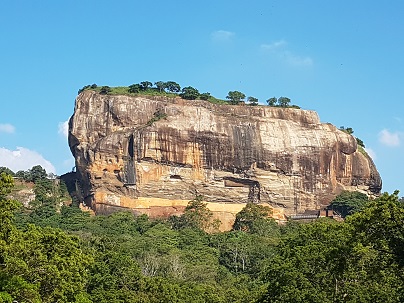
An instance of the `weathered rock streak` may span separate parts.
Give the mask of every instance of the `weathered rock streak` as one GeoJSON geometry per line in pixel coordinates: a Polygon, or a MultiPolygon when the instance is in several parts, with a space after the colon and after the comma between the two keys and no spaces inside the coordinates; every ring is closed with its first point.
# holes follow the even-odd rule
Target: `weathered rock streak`
{"type": "Polygon", "coordinates": [[[186,204],[198,194],[203,195],[211,209],[224,216],[237,213],[248,201],[267,204],[290,213],[302,212],[307,209],[318,209],[329,203],[341,190],[359,190],[370,195],[378,194],[381,188],[381,179],[371,158],[364,152],[359,150],[355,138],[327,123],[321,123],[316,112],[306,110],[260,106],[242,106],[218,105],[205,102],[162,97],[101,95],[92,91],[86,91],[77,96],[74,113],[69,122],[69,144],[76,161],[76,167],[80,176],[86,202],[97,212],[109,211],[115,208],[125,208],[155,216],[181,213],[186,204]]]}

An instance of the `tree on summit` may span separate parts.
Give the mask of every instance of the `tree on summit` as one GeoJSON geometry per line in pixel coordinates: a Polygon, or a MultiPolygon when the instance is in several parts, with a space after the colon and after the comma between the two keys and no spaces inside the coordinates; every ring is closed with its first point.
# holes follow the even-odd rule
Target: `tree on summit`
{"type": "Polygon", "coordinates": [[[100,90],[100,94],[107,94],[111,92],[111,88],[108,86],[102,86],[100,90]]]}
{"type": "Polygon", "coordinates": [[[185,99],[190,100],[194,100],[198,98],[199,96],[199,91],[196,89],[190,86],[183,88],[181,93],[180,96],[185,99]]]}
{"type": "Polygon", "coordinates": [[[169,81],[165,83],[165,88],[170,92],[175,93],[180,92],[181,88],[179,84],[173,81],[169,81]]]}
{"type": "Polygon", "coordinates": [[[278,99],[278,103],[280,107],[288,107],[291,101],[289,98],[285,97],[281,97],[278,99]]]}
{"type": "Polygon", "coordinates": [[[251,96],[247,98],[247,100],[249,103],[249,105],[254,106],[258,105],[258,99],[254,97],[251,97],[251,96]]]}
{"type": "Polygon", "coordinates": [[[202,100],[208,100],[211,96],[209,92],[204,93],[200,94],[199,98],[202,100]]]}
{"type": "Polygon", "coordinates": [[[276,106],[277,102],[278,101],[276,97],[271,97],[273,98],[270,98],[267,100],[266,101],[269,107],[270,106],[276,106]]]}
{"type": "Polygon", "coordinates": [[[236,105],[238,104],[246,98],[245,94],[238,91],[229,91],[228,96],[227,94],[226,99],[229,99],[230,104],[236,105]]]}
{"type": "Polygon", "coordinates": [[[165,89],[166,87],[166,82],[160,81],[155,82],[154,84],[161,94],[165,89]]]}
{"type": "Polygon", "coordinates": [[[141,89],[141,85],[139,84],[133,84],[131,85],[130,85],[128,90],[130,94],[131,93],[139,93],[141,89]]]}
{"type": "Polygon", "coordinates": [[[141,83],[140,81],[140,86],[142,90],[146,90],[154,85],[153,84],[153,83],[149,81],[142,81],[141,83]]]}
{"type": "Polygon", "coordinates": [[[350,127],[346,127],[346,128],[343,126],[342,125],[339,129],[344,132],[352,135],[354,132],[354,130],[350,127]]]}
{"type": "Polygon", "coordinates": [[[291,99],[287,97],[283,97],[275,98],[277,97],[272,97],[265,101],[267,102],[268,106],[281,107],[288,108],[286,107],[291,107],[300,108],[294,105],[290,105],[291,99]]]}

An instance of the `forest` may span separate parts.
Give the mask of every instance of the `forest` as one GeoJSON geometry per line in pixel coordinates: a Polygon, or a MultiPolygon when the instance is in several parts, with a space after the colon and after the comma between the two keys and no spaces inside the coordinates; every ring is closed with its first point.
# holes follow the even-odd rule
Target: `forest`
{"type": "Polygon", "coordinates": [[[16,178],[4,171],[0,174],[0,302],[241,302],[404,302],[404,204],[397,191],[391,194],[386,193],[371,201],[359,194],[344,193],[335,200],[332,207],[341,211],[346,219],[340,221],[324,218],[309,222],[292,221],[280,226],[269,218],[270,208],[250,203],[237,215],[233,230],[226,232],[204,232],[212,223],[211,214],[199,196],[189,202],[183,216],[151,221],[146,215],[136,216],[129,212],[114,213],[107,216],[94,216],[79,209],[77,201],[65,203],[69,198],[65,185],[47,177],[45,172],[37,167],[19,176],[34,185],[35,199],[25,205],[13,198],[16,178]]]}

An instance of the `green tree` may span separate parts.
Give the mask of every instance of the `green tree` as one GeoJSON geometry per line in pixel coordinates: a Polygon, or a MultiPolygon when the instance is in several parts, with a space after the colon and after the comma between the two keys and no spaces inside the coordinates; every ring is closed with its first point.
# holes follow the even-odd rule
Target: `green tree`
{"type": "Polygon", "coordinates": [[[169,92],[176,93],[181,91],[181,88],[179,84],[173,81],[169,81],[167,82],[166,83],[166,88],[169,92]]]}
{"type": "Polygon", "coordinates": [[[15,176],[15,173],[7,167],[0,167],[0,174],[4,172],[6,174],[13,176],[15,176]]]}
{"type": "Polygon", "coordinates": [[[258,99],[254,97],[251,97],[251,96],[247,98],[247,100],[249,103],[249,105],[254,106],[258,105],[258,99]]]}
{"type": "Polygon", "coordinates": [[[342,223],[320,221],[310,224],[302,224],[284,238],[278,248],[278,254],[266,262],[266,267],[264,270],[263,278],[267,286],[265,293],[258,302],[316,302],[320,303],[343,302],[344,294],[345,290],[341,289],[344,285],[343,269],[348,256],[345,250],[349,242],[349,229],[342,223]]]}
{"type": "Polygon", "coordinates": [[[203,230],[207,230],[208,228],[212,227],[212,223],[217,225],[217,222],[213,223],[212,221],[213,213],[207,208],[207,204],[203,202],[203,196],[197,195],[194,199],[190,201],[185,209],[184,214],[180,217],[175,217],[175,216],[171,218],[173,223],[174,227],[179,228],[184,228],[186,227],[191,228],[195,228],[203,230]]]}
{"type": "Polygon", "coordinates": [[[209,100],[209,99],[211,96],[209,92],[204,93],[200,94],[199,98],[202,100],[209,100]]]}
{"type": "Polygon", "coordinates": [[[80,89],[78,90],[78,94],[82,93],[85,89],[86,90],[91,87],[90,85],[86,85],[84,86],[80,89]]]}
{"type": "Polygon", "coordinates": [[[254,246],[251,242],[252,239],[249,235],[242,232],[234,232],[229,234],[228,234],[224,242],[224,246],[221,250],[221,257],[220,259],[221,263],[235,273],[244,272],[250,267],[251,260],[250,256],[251,252],[250,248],[254,246]]]}
{"type": "Polygon", "coordinates": [[[358,145],[364,148],[365,148],[365,144],[364,143],[361,139],[357,138],[356,137],[356,141],[358,145]]]}
{"type": "Polygon", "coordinates": [[[266,101],[269,107],[270,106],[276,106],[276,105],[278,101],[276,97],[271,97],[273,98],[270,98],[267,100],[266,101]]]}
{"type": "Polygon", "coordinates": [[[85,291],[87,275],[87,267],[92,259],[84,254],[77,238],[67,235],[61,231],[50,228],[43,229],[30,224],[27,229],[23,231],[18,230],[14,224],[14,212],[19,208],[19,203],[7,198],[13,186],[13,178],[3,172],[0,176],[0,257],[0,298],[11,298],[19,302],[75,302],[75,296],[85,291]]]}
{"type": "Polygon", "coordinates": [[[100,94],[101,94],[105,95],[110,93],[112,90],[109,86],[102,86],[100,90],[100,94]]]}
{"type": "Polygon", "coordinates": [[[341,126],[339,129],[342,131],[351,135],[354,133],[354,130],[350,127],[345,128],[344,126],[341,126]]]}
{"type": "Polygon", "coordinates": [[[27,172],[22,170],[20,170],[15,173],[15,177],[25,180],[27,179],[27,172]]]}
{"type": "Polygon", "coordinates": [[[278,103],[280,107],[288,107],[291,101],[289,98],[285,97],[281,97],[278,99],[278,103]]]}
{"type": "Polygon", "coordinates": [[[198,98],[199,96],[199,91],[196,89],[190,86],[186,87],[184,87],[181,92],[180,96],[185,99],[190,100],[194,100],[198,98]]]}
{"type": "Polygon", "coordinates": [[[238,104],[245,99],[246,95],[238,91],[229,91],[228,96],[227,94],[226,99],[229,99],[230,104],[236,105],[238,104]]]}
{"type": "Polygon", "coordinates": [[[167,86],[166,87],[166,82],[160,81],[155,82],[154,84],[159,91],[160,93],[164,92],[167,86]]]}
{"type": "Polygon", "coordinates": [[[76,295],[85,292],[85,288],[88,275],[88,266],[92,263],[92,258],[84,254],[80,245],[78,238],[68,235],[61,231],[50,228],[41,228],[30,224],[27,230],[15,234],[4,255],[4,267],[1,272],[3,278],[2,288],[16,300],[20,302],[31,302],[26,297],[28,293],[35,302],[74,302],[76,295]],[[40,301],[36,301],[39,295],[40,301]]]}
{"type": "Polygon", "coordinates": [[[128,296],[139,288],[140,280],[140,269],[138,264],[132,256],[126,253],[119,248],[112,249],[108,249],[104,248],[101,248],[95,252],[95,261],[91,269],[89,277],[88,290],[94,302],[108,302],[107,299],[120,302],[128,302],[128,296]],[[125,299],[123,300],[117,300],[117,296],[125,299]]]}
{"type": "Polygon", "coordinates": [[[329,208],[337,212],[344,218],[347,216],[362,210],[365,208],[369,201],[368,196],[363,193],[355,191],[354,192],[350,191],[343,191],[334,199],[330,202],[329,208]]]}
{"type": "Polygon", "coordinates": [[[404,204],[399,200],[398,195],[399,191],[396,191],[392,194],[385,193],[375,200],[370,202],[363,210],[347,218],[347,222],[355,227],[355,237],[359,238],[364,244],[373,248],[381,254],[390,258],[392,257],[394,262],[398,264],[402,270],[404,266],[404,204]]]}
{"type": "Polygon", "coordinates": [[[366,208],[348,217],[345,222],[340,223],[327,219],[308,224],[300,224],[289,230],[278,247],[278,254],[266,262],[266,267],[262,276],[267,285],[265,293],[257,302],[398,302],[402,302],[404,298],[404,277],[402,271],[404,267],[404,232],[402,226],[404,222],[404,207],[398,199],[398,191],[390,195],[386,193],[379,198],[370,202],[366,208]]]}
{"type": "Polygon", "coordinates": [[[131,93],[139,93],[141,89],[141,85],[139,84],[133,84],[129,86],[128,92],[131,93]]]}
{"type": "Polygon", "coordinates": [[[140,84],[141,90],[145,90],[144,91],[153,86],[153,83],[149,81],[144,81],[140,82],[140,84]]]}
{"type": "Polygon", "coordinates": [[[1,246],[5,244],[1,241],[8,241],[11,232],[14,228],[14,212],[18,209],[20,204],[17,201],[9,199],[8,196],[11,192],[11,191],[14,186],[14,181],[11,175],[6,174],[3,171],[0,175],[0,236],[0,252],[1,250],[1,246]]]}
{"type": "Polygon", "coordinates": [[[33,166],[28,172],[28,181],[36,183],[37,181],[42,180],[47,178],[47,173],[45,169],[41,166],[39,165],[35,165],[37,166],[33,166]]]}
{"type": "Polygon", "coordinates": [[[251,203],[247,203],[246,205],[236,216],[235,222],[233,226],[233,230],[243,231],[252,233],[256,233],[262,235],[274,233],[276,229],[276,222],[270,217],[273,212],[271,208],[267,206],[251,203]]]}

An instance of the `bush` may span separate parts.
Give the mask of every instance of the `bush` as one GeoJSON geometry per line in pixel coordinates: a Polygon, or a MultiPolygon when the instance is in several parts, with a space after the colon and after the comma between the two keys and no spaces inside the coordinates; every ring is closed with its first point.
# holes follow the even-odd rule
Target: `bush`
{"type": "Polygon", "coordinates": [[[208,100],[211,96],[209,92],[204,93],[200,94],[199,98],[202,100],[208,100]]]}
{"type": "Polygon", "coordinates": [[[111,92],[111,88],[108,86],[102,86],[100,92],[100,94],[107,94],[111,92]]]}
{"type": "Polygon", "coordinates": [[[190,100],[194,100],[198,98],[199,96],[199,91],[196,89],[190,86],[183,88],[181,93],[180,96],[185,99],[190,100]]]}

